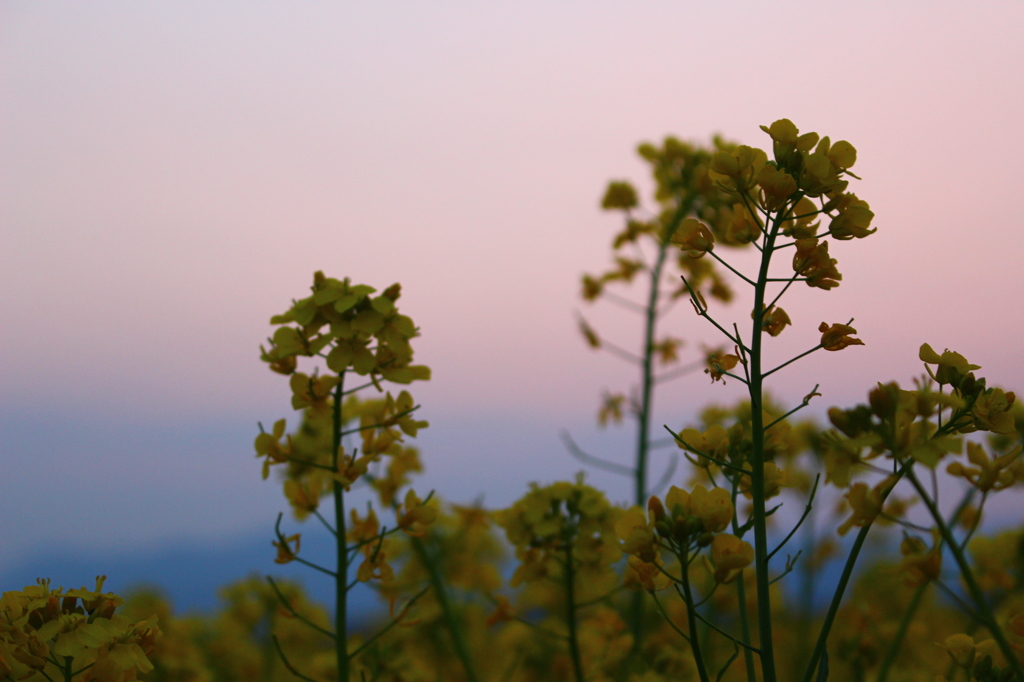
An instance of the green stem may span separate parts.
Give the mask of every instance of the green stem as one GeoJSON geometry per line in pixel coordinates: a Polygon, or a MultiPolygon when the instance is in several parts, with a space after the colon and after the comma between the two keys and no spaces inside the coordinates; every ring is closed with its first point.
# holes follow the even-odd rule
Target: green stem
{"type": "Polygon", "coordinates": [[[569,633],[569,646],[576,682],[584,682],[583,668],[578,643],[578,637],[576,619],[576,611],[573,561],[572,550],[572,540],[568,540],[566,547],[566,563],[565,567],[567,598],[567,622],[569,633]]]}
{"type": "MultiPolygon", "coordinates": [[[[827,642],[831,627],[834,621],[860,552],[874,521],[864,523],[853,544],[820,631],[819,636],[804,675],[803,682],[811,682],[819,662],[825,653],[827,642]]],[[[879,503],[880,507],[899,481],[907,472],[910,468],[910,464],[905,464],[901,470],[896,474],[897,478],[888,488],[882,492],[879,503]]]]}
{"type": "MultiPolygon", "coordinates": [[[[642,508],[647,504],[647,486],[648,455],[650,448],[650,436],[649,432],[653,406],[654,371],[653,360],[660,293],[660,280],[671,243],[671,238],[684,216],[691,210],[692,196],[680,203],[659,244],[654,266],[651,270],[645,317],[642,363],[641,390],[641,401],[637,419],[637,440],[634,471],[634,503],[642,508]]],[[[630,610],[630,626],[634,639],[633,650],[638,651],[642,644],[644,625],[644,598],[642,592],[638,591],[632,595],[630,610]]]]}
{"type": "Polygon", "coordinates": [[[777,682],[776,666],[772,636],[773,632],[769,589],[770,585],[767,540],[767,525],[764,471],[765,467],[764,454],[763,389],[762,358],[763,323],[765,295],[773,246],[781,223],[782,213],[776,215],[770,230],[766,233],[753,304],[753,322],[750,350],[750,379],[748,386],[751,403],[751,432],[752,436],[751,469],[751,491],[753,498],[753,506],[755,565],[759,634],[760,663],[764,682],[777,682]]]}
{"type": "MultiPolygon", "coordinates": [[[[347,548],[347,536],[343,485],[336,478],[333,482],[333,495],[335,516],[337,568],[335,576],[336,599],[335,604],[335,647],[339,682],[349,682],[349,665],[347,629],[347,579],[349,558],[347,548]]],[[[332,467],[337,472],[343,422],[341,406],[343,394],[344,370],[339,375],[339,380],[335,390],[333,409],[332,440],[332,467]]]]}
{"type": "Polygon", "coordinates": [[[961,572],[962,577],[985,625],[999,646],[1000,650],[1019,679],[1024,679],[1024,669],[1006,638],[983,594],[963,551],[939,511],[934,500],[929,495],[911,468],[908,472],[908,476],[917,493],[925,503],[943,538],[954,557],[961,572]]]}
{"type": "Polygon", "coordinates": [[[444,585],[443,579],[438,569],[437,562],[430,557],[424,544],[419,538],[411,537],[413,547],[421,561],[427,569],[436,598],[441,609],[443,618],[451,636],[456,654],[463,666],[468,680],[474,682],[478,680],[469,655],[462,633],[462,629],[456,617],[444,585]]]}
{"type": "Polygon", "coordinates": [[[681,561],[683,590],[685,597],[690,643],[701,682],[710,682],[704,659],[701,650],[699,633],[697,631],[695,612],[696,606],[693,598],[690,584],[688,567],[689,563],[685,550],[681,561]]]}

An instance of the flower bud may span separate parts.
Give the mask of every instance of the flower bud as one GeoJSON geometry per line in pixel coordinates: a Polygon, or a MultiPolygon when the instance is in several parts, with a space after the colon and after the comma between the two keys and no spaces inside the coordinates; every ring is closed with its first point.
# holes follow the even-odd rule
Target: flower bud
{"type": "Polygon", "coordinates": [[[895,415],[898,401],[896,392],[898,389],[895,383],[884,384],[878,383],[878,386],[869,393],[869,402],[875,415],[884,420],[890,419],[895,415]]]}

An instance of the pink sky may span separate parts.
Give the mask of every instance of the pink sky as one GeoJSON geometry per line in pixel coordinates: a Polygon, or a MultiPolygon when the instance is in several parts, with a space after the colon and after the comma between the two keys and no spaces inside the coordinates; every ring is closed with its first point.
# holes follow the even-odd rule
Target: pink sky
{"type": "MultiPolygon", "coordinates": [[[[586,351],[575,329],[579,275],[605,267],[618,218],[600,213],[597,202],[608,179],[628,177],[648,186],[634,146],[670,134],[701,142],[717,131],[740,142],[768,147],[758,126],[788,116],[802,129],[852,141],[859,151],[857,192],[876,211],[876,236],[832,246],[845,280],[835,292],[797,288],[782,302],[795,322],[772,351],[779,359],[817,343],[816,325],[852,318],[867,346],[813,356],[779,378],[774,391],[792,402],[820,382],[819,408],[861,400],[874,382],[917,376],[920,343],[961,351],[996,384],[1024,390],[1019,264],[1024,248],[1018,173],[1024,153],[1024,6],[1017,2],[846,3],[508,2],[473,3],[11,2],[0,4],[0,299],[3,312],[0,409],[10,414],[37,413],[171,425],[198,419],[271,420],[289,414],[287,384],[259,364],[257,346],[270,330],[267,319],[307,291],[313,269],[381,287],[403,282],[401,308],[423,328],[416,358],[434,369],[434,380],[414,392],[433,421],[564,416],[565,424],[591,419],[600,389],[625,387],[633,376],[626,366],[586,351]]],[[[663,418],[676,422],[705,402],[737,396],[736,386],[710,388],[702,375],[681,382],[662,396],[663,418]]],[[[485,455],[449,442],[437,468],[452,472],[485,455]]],[[[716,340],[682,305],[671,325],[689,340],[716,340]]],[[[622,327],[621,344],[637,343],[625,316],[595,311],[593,319],[622,327]]],[[[211,486],[224,472],[256,463],[216,464],[202,476],[211,486]]],[[[497,470],[524,482],[547,474],[501,466],[497,470]]],[[[22,485],[6,475],[0,482],[0,500],[22,485]]],[[[188,475],[168,469],[166,479],[187,488],[188,475]]],[[[737,307],[720,313],[725,320],[749,320],[737,307]]],[[[21,452],[26,472],[39,453],[21,452]]],[[[76,476],[103,475],[82,463],[76,476]]]]}

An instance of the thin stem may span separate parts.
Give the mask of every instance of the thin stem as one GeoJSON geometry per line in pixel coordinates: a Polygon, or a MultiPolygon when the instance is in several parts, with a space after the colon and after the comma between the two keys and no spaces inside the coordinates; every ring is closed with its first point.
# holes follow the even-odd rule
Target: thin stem
{"type": "Polygon", "coordinates": [[[788,279],[786,285],[782,289],[775,297],[767,307],[767,309],[773,308],[785,293],[792,284],[798,277],[798,273],[794,273],[792,277],[788,279]]]}
{"type": "Polygon", "coordinates": [[[750,472],[737,467],[729,463],[707,455],[689,444],[678,434],[674,432],[665,424],[664,427],[674,438],[677,442],[682,444],[686,449],[701,457],[703,457],[723,468],[732,470],[742,475],[746,475],[750,472]]]}
{"type": "Polygon", "coordinates": [[[313,512],[316,517],[320,520],[322,524],[333,536],[337,537],[337,531],[331,525],[320,513],[318,509],[314,509],[313,512]]]}
{"type": "Polygon", "coordinates": [[[956,541],[950,529],[941,515],[934,501],[928,495],[911,468],[908,472],[908,476],[913,486],[926,505],[956,561],[969,592],[979,611],[980,619],[988,628],[1010,666],[1019,678],[1024,679],[1024,669],[1012,649],[988,604],[962,549],[956,541]]]}
{"type": "Polygon", "coordinates": [[[701,359],[673,369],[665,372],[663,374],[653,377],[653,383],[660,384],[685,375],[704,367],[706,363],[705,359],[701,359]]]}
{"type": "MultiPolygon", "coordinates": [[[[348,572],[349,562],[345,513],[344,488],[340,481],[333,479],[333,495],[336,533],[335,538],[337,566],[335,577],[335,608],[336,658],[339,682],[349,682],[349,667],[350,657],[348,651],[347,614],[348,572]]],[[[341,448],[343,420],[342,409],[342,401],[345,370],[339,374],[339,379],[335,391],[332,415],[332,468],[338,470],[338,459],[341,448]]]]}
{"type": "Polygon", "coordinates": [[[572,456],[581,461],[617,474],[629,477],[636,476],[636,470],[617,463],[608,461],[589,454],[582,450],[575,442],[567,431],[561,431],[562,439],[567,449],[572,456]]]}
{"type": "Polygon", "coordinates": [[[700,639],[697,632],[696,621],[696,609],[693,598],[689,578],[688,561],[684,550],[681,563],[682,567],[682,584],[685,597],[685,603],[690,634],[690,644],[701,682],[710,682],[704,659],[701,652],[700,639]]]}
{"type": "Polygon", "coordinates": [[[811,349],[800,354],[763,374],[760,379],[766,378],[771,374],[808,355],[823,347],[820,343],[818,345],[811,349]]]}
{"type": "Polygon", "coordinates": [[[821,476],[817,474],[804,511],[798,522],[789,533],[776,548],[769,553],[767,558],[769,560],[790,540],[800,527],[813,509],[813,503],[821,476]]]}
{"type": "Polygon", "coordinates": [[[765,428],[765,432],[809,404],[811,398],[816,395],[821,395],[816,392],[820,385],[816,384],[811,393],[808,394],[798,406],[792,409],[770,423],[765,428]]]}
{"type": "MultiPolygon", "coordinates": [[[[397,413],[384,422],[363,426],[340,432],[341,437],[364,431],[384,427],[389,427],[395,425],[400,418],[420,409],[421,405],[417,405],[407,410],[397,413]]],[[[340,405],[338,410],[340,414],[340,405]]]]}
{"type": "Polygon", "coordinates": [[[659,494],[670,481],[676,470],[679,458],[674,451],[671,456],[669,465],[662,476],[652,489],[652,494],[659,494]]]}
{"type": "Polygon", "coordinates": [[[716,254],[713,250],[709,250],[707,253],[743,280],[752,286],[756,286],[755,282],[740,272],[727,262],[716,254]]]}
{"type": "Polygon", "coordinates": [[[940,580],[936,580],[935,584],[959,608],[973,621],[982,623],[985,621],[972,609],[948,586],[940,580]]]}
{"type": "Polygon", "coordinates": [[[601,348],[606,350],[615,355],[629,362],[639,364],[643,364],[643,359],[639,356],[612,343],[604,339],[601,339],[601,348]]]}
{"type": "MultiPolygon", "coordinates": [[[[831,627],[834,621],[860,552],[873,524],[873,520],[863,524],[856,538],[848,556],[828,610],[823,623],[810,660],[804,674],[803,682],[811,682],[820,660],[822,667],[827,666],[827,655],[826,646],[831,627]]],[[[883,503],[898,481],[910,468],[909,462],[896,474],[897,480],[890,486],[884,489],[881,493],[879,504],[883,503]]]]}
{"type": "Polygon", "coordinates": [[[678,634],[686,641],[690,644],[691,638],[678,627],[672,620],[661,604],[655,592],[651,592],[651,594],[658,610],[663,617],[675,631],[678,634]]]}
{"type": "Polygon", "coordinates": [[[695,610],[696,617],[717,632],[736,644],[750,650],[751,652],[760,654],[760,650],[755,647],[751,646],[727,633],[695,610]]]}
{"type": "Polygon", "coordinates": [[[282,593],[274,580],[271,576],[267,576],[267,580],[284,608],[294,617],[308,626],[333,640],[337,640],[335,634],[311,621],[297,612],[294,608],[291,603],[282,593]]]}
{"type": "Polygon", "coordinates": [[[603,290],[600,296],[629,310],[643,314],[646,313],[646,309],[641,305],[607,290],[603,290]]]}
{"type": "Polygon", "coordinates": [[[354,659],[368,647],[400,622],[405,612],[415,604],[431,587],[427,586],[409,600],[401,613],[380,630],[368,639],[348,656],[350,660],[354,659]]]}
{"type": "Polygon", "coordinates": [[[442,616],[451,636],[456,655],[462,664],[468,680],[474,682],[478,680],[462,633],[462,629],[453,609],[441,574],[438,569],[437,561],[430,557],[422,540],[416,537],[410,537],[411,543],[420,560],[427,569],[434,593],[442,612],[442,616]]]}
{"type": "Polygon", "coordinates": [[[318,681],[299,672],[291,663],[284,653],[277,636],[272,634],[271,637],[272,641],[279,656],[286,667],[293,675],[307,682],[318,682],[318,681]]]}
{"type": "Polygon", "coordinates": [[[756,286],[752,313],[753,319],[750,354],[750,381],[748,386],[751,403],[751,425],[752,449],[750,458],[751,470],[750,474],[753,505],[755,567],[759,632],[760,663],[764,682],[777,682],[777,677],[773,643],[772,618],[770,600],[769,560],[767,546],[767,517],[766,513],[764,444],[765,432],[763,420],[763,379],[769,374],[762,374],[762,350],[765,289],[774,242],[780,225],[780,217],[777,213],[774,223],[765,234],[765,242],[756,286]]]}

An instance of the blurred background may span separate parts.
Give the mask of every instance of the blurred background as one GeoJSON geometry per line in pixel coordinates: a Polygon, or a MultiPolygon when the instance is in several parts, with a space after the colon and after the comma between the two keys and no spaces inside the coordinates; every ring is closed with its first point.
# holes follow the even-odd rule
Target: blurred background
{"type": "MultiPolygon", "coordinates": [[[[216,586],[251,571],[286,573],[272,563],[272,521],[286,506],[277,481],[262,481],[252,447],[258,424],[294,415],[286,379],[265,369],[257,347],[271,332],[268,318],[307,293],[314,269],[381,288],[402,282],[401,309],[422,328],[415,359],[433,368],[433,381],[412,388],[431,427],[418,439],[426,469],[415,487],[458,503],[509,504],[533,481],[550,482],[581,469],[558,440],[564,428],[592,453],[628,462],[632,431],[595,428],[601,390],[627,390],[634,368],[587,349],[576,327],[577,310],[622,347],[638,348],[640,326],[624,311],[580,301],[580,276],[606,269],[620,217],[600,211],[599,200],[610,178],[652,187],[635,145],[671,134],[704,144],[717,132],[736,142],[769,147],[758,126],[788,116],[800,129],[851,141],[859,151],[854,190],[873,207],[878,233],[867,240],[832,245],[844,283],[829,293],[797,286],[783,303],[795,324],[769,351],[780,361],[818,342],[817,325],[853,319],[866,346],[812,356],[773,378],[770,390],[788,406],[821,383],[809,415],[861,401],[877,380],[908,382],[923,371],[916,355],[921,342],[962,352],[997,385],[1024,390],[1019,268],[1024,242],[1019,206],[1024,110],[1024,6],[1018,2],[790,3],[460,2],[62,2],[11,0],[0,4],[0,421],[1,589],[15,589],[46,575],[70,588],[106,572],[115,591],[143,582],[160,583],[181,608],[211,608],[216,586]]],[[[708,402],[732,403],[742,386],[710,384],[698,371],[659,392],[655,425],[683,426],[708,402]]],[[[682,304],[669,325],[688,341],[684,362],[718,338],[682,304]]],[[[628,481],[595,471],[589,478],[616,502],[630,499],[628,481]]],[[[750,324],[735,305],[718,311],[720,319],[750,324]]]]}

